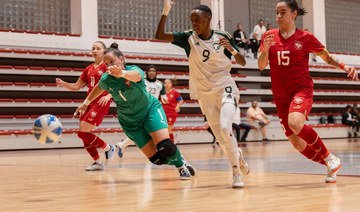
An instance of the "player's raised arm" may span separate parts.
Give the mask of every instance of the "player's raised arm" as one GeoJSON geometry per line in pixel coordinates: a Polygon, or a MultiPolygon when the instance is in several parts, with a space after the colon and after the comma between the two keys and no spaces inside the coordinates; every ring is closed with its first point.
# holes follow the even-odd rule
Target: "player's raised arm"
{"type": "Polygon", "coordinates": [[[165,27],[166,19],[171,9],[171,8],[175,3],[175,1],[171,0],[164,0],[164,6],[162,15],[160,20],[156,31],[155,38],[161,40],[171,42],[175,41],[174,40],[173,34],[170,32],[165,32],[165,27]]]}

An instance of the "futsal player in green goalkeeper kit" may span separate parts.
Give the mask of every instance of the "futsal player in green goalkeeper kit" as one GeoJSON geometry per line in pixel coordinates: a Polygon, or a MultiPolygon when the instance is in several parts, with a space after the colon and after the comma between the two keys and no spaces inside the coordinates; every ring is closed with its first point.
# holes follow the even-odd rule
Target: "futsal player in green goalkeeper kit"
{"type": "Polygon", "coordinates": [[[75,115],[79,113],[81,116],[92,101],[105,90],[112,95],[114,101],[117,107],[118,119],[125,133],[141,150],[151,162],[157,165],[167,164],[176,166],[180,174],[180,179],[187,180],[191,178],[195,174],[195,170],[189,163],[185,161],[176,145],[171,142],[168,131],[168,126],[165,114],[160,102],[148,92],[146,91],[145,80],[145,73],[137,66],[131,66],[125,65],[125,58],[119,49],[117,44],[113,43],[110,47],[105,50],[104,57],[104,61],[107,66],[107,73],[103,74],[98,84],[79,107],[75,110],[75,115]]]}

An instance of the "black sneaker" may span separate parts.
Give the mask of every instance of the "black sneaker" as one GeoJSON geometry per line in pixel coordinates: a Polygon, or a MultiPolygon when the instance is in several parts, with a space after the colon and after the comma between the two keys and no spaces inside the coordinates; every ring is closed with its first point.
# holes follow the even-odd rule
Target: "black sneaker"
{"type": "Polygon", "coordinates": [[[185,165],[185,163],[183,166],[178,168],[179,173],[180,175],[180,179],[183,180],[189,180],[191,179],[191,175],[189,171],[185,165]]]}
{"type": "Polygon", "coordinates": [[[189,171],[191,175],[191,176],[195,176],[196,170],[197,169],[193,168],[193,166],[185,160],[183,160],[184,162],[184,164],[189,171]]]}

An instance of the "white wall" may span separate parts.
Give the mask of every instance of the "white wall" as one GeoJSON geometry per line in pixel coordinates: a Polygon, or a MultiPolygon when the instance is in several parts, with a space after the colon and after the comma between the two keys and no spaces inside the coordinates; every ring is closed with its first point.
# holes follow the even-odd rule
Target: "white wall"
{"type": "Polygon", "coordinates": [[[303,17],[303,27],[311,32],[326,46],[326,31],[325,10],[325,0],[303,0],[302,3],[303,3],[303,7],[306,8],[306,9],[308,13],[304,16],[303,17]]]}

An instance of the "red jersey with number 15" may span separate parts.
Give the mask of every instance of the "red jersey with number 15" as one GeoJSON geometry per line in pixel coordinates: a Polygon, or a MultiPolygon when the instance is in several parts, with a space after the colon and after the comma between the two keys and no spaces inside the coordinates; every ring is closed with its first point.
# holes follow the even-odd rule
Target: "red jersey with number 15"
{"type": "MultiPolygon", "coordinates": [[[[82,73],[80,77],[80,79],[84,81],[85,82],[88,89],[87,95],[89,95],[89,94],[98,83],[103,73],[106,72],[107,68],[104,62],[95,68],[94,63],[86,67],[86,68],[82,73]]],[[[107,95],[108,94],[105,90],[99,97],[92,101],[92,103],[97,103],[98,100],[102,97],[107,95]]]]}
{"type": "MultiPolygon", "coordinates": [[[[318,53],[324,51],[325,47],[321,43],[314,35],[306,31],[297,29],[293,35],[287,39],[284,39],[278,29],[273,29],[266,32],[263,36],[262,41],[267,34],[274,34],[276,44],[270,47],[269,52],[269,57],[270,73],[272,84],[272,90],[275,101],[283,99],[283,100],[291,98],[299,91],[308,91],[310,95],[312,95],[313,89],[313,82],[310,76],[308,62],[309,64],[309,53],[313,52],[318,53]]],[[[261,52],[263,48],[263,43],[261,43],[260,50],[261,52]]]]}

